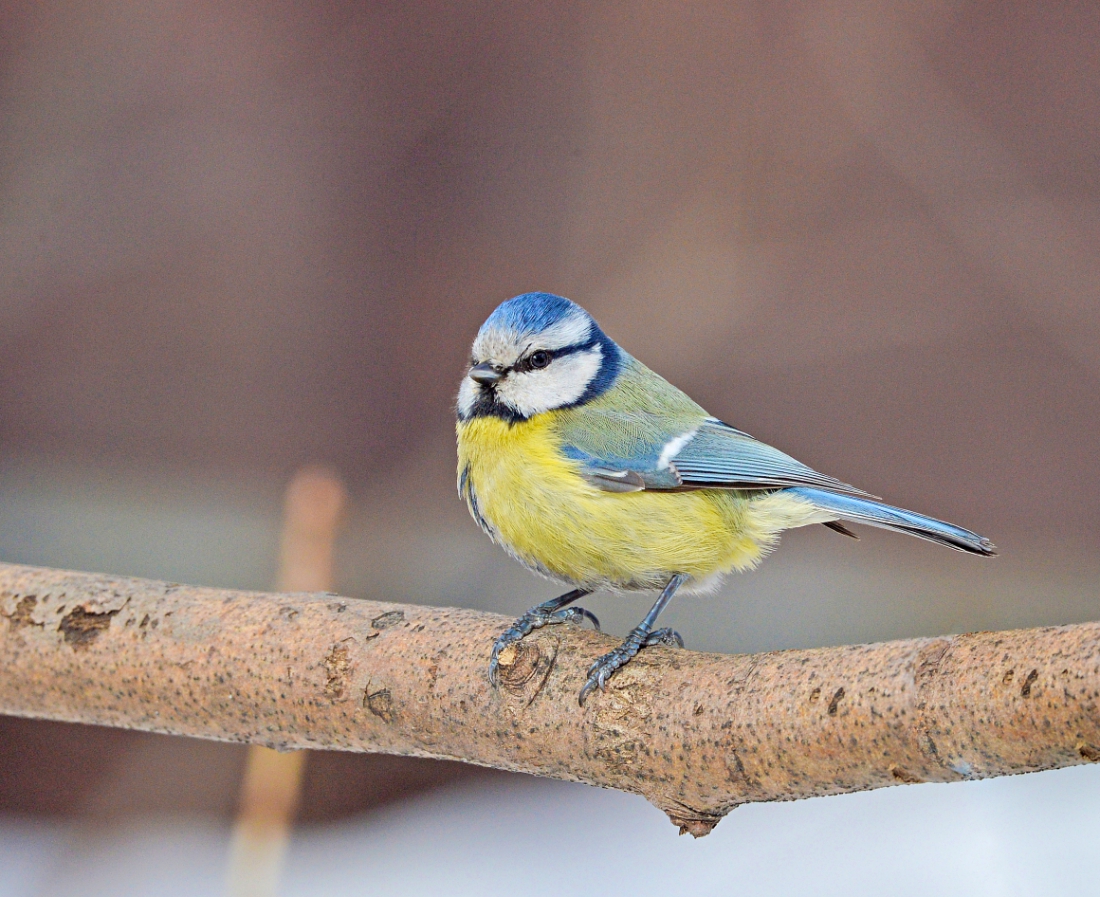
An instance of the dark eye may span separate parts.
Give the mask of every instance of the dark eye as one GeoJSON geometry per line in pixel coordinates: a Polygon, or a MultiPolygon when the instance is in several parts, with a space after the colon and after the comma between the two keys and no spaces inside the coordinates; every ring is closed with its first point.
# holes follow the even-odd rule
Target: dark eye
{"type": "Polygon", "coordinates": [[[542,369],[547,367],[551,361],[551,357],[550,353],[544,350],[537,350],[529,356],[528,363],[532,369],[542,369]]]}

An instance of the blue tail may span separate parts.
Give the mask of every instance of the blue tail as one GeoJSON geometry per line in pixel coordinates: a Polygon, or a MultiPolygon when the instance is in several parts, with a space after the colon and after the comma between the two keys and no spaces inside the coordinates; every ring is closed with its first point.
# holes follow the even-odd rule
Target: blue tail
{"type": "Polygon", "coordinates": [[[968,530],[940,520],[871,500],[808,487],[795,487],[787,490],[806,499],[822,510],[834,513],[842,520],[906,533],[959,550],[986,556],[994,556],[997,550],[990,540],[968,530]]]}

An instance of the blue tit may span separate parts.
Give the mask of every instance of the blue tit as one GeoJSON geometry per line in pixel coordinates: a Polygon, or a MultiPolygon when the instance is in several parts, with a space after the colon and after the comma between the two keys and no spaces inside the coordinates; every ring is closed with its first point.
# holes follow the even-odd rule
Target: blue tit
{"type": "Polygon", "coordinates": [[[677,591],[704,591],[715,587],[725,573],[755,568],[785,529],[820,523],[849,536],[848,522],[902,532],[976,555],[993,556],[996,550],[988,539],[943,521],[881,503],[876,497],[814,469],[712,416],[688,396],[620,348],[584,309],[567,299],[547,293],[527,293],[504,302],[489,316],[477,335],[457,400],[458,489],[475,521],[495,543],[536,573],[568,584],[573,590],[529,610],[499,637],[492,651],[489,675],[495,683],[501,652],[540,626],[596,618],[571,604],[594,590],[661,590],[655,605],[618,648],[596,660],[580,693],[581,704],[645,646],[684,644],[673,630],[654,628],[658,616],[677,591]]]}

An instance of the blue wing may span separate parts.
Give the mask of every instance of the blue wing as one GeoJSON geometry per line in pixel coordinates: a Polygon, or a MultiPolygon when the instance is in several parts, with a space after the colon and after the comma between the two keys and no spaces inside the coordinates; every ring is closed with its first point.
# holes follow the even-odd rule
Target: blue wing
{"type": "MultiPolygon", "coordinates": [[[[637,414],[620,423],[630,438],[616,441],[612,451],[607,438],[589,439],[574,430],[563,450],[568,456],[580,462],[582,475],[599,488],[617,492],[646,490],[675,491],[709,488],[751,490],[809,486],[847,495],[871,497],[868,493],[814,470],[782,452],[716,419],[706,418],[692,426],[668,426],[668,422],[650,419],[650,428],[640,427],[637,414]]],[[[614,427],[616,422],[608,419],[603,425],[614,427]]]]}
{"type": "Polygon", "coordinates": [[[715,419],[707,419],[683,448],[669,459],[685,485],[696,487],[714,487],[744,489],[777,488],[796,486],[812,486],[845,494],[865,496],[869,494],[835,478],[818,472],[777,449],[715,419]]]}

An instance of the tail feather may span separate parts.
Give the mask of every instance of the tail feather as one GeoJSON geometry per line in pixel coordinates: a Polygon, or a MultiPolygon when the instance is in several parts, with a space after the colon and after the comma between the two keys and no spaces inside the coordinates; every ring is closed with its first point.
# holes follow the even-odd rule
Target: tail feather
{"type": "Polygon", "coordinates": [[[789,491],[801,496],[822,510],[835,513],[840,520],[903,532],[959,550],[985,556],[996,556],[996,548],[990,540],[971,531],[937,519],[868,499],[834,493],[810,487],[793,487],[789,491]]]}

